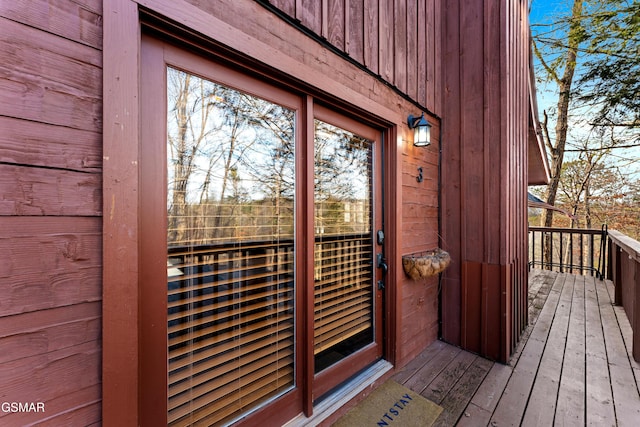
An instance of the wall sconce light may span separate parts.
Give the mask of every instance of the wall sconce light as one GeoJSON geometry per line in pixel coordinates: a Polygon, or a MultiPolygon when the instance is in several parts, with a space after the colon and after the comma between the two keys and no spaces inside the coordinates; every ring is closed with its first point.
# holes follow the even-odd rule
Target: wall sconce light
{"type": "Polygon", "coordinates": [[[428,122],[424,117],[424,113],[420,117],[416,117],[412,115],[409,115],[407,120],[409,128],[414,130],[414,141],[413,139],[414,146],[420,147],[424,147],[430,145],[430,130],[431,126],[428,122]]]}

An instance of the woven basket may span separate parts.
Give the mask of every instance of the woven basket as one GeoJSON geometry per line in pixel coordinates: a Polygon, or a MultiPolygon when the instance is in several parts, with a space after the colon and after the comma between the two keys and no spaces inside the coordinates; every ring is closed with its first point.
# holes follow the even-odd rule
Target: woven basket
{"type": "Polygon", "coordinates": [[[451,259],[449,253],[437,247],[436,249],[425,253],[403,256],[403,267],[406,274],[413,279],[417,280],[436,275],[442,272],[449,266],[451,259]]]}

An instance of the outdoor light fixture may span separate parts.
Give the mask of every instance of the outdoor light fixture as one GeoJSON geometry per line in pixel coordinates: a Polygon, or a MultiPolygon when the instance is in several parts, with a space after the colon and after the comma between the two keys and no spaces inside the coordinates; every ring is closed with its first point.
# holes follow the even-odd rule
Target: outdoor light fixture
{"type": "Polygon", "coordinates": [[[420,147],[424,147],[430,145],[430,130],[431,126],[428,122],[424,117],[424,113],[420,117],[416,117],[412,115],[409,115],[407,120],[409,128],[414,129],[414,141],[413,139],[414,146],[420,147]]]}

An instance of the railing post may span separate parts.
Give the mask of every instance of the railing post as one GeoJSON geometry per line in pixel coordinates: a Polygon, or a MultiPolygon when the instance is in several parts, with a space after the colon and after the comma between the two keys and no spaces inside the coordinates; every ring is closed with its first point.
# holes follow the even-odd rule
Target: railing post
{"type": "Polygon", "coordinates": [[[614,246],[614,245],[610,238],[607,236],[608,243],[607,254],[607,260],[608,258],[606,273],[606,278],[613,281],[614,272],[613,269],[614,246]]]}
{"type": "Polygon", "coordinates": [[[600,243],[600,249],[598,261],[599,263],[598,267],[599,279],[603,280],[606,278],[609,258],[608,257],[608,249],[607,245],[608,241],[608,226],[604,223],[601,228],[600,243]]]}
{"type": "Polygon", "coordinates": [[[614,305],[622,305],[623,303],[622,285],[621,281],[622,277],[621,266],[621,257],[622,251],[620,247],[614,242],[611,239],[609,242],[612,253],[611,262],[611,269],[612,275],[611,279],[614,285],[615,292],[614,293],[614,305]]]}
{"type": "Polygon", "coordinates": [[[574,262],[573,253],[574,249],[573,245],[574,235],[575,234],[571,233],[569,235],[569,247],[568,251],[569,255],[569,273],[572,274],[574,273],[573,260],[574,262]]]}
{"type": "Polygon", "coordinates": [[[634,316],[632,328],[633,334],[633,344],[632,349],[633,357],[636,362],[640,362],[640,312],[639,314],[640,306],[640,260],[630,258],[629,260],[633,267],[629,269],[633,269],[634,284],[633,285],[635,290],[634,295],[634,316]]]}
{"type": "Polygon", "coordinates": [[[536,233],[537,232],[529,230],[531,246],[530,256],[531,258],[529,264],[529,272],[531,269],[531,267],[535,268],[535,253],[536,241],[535,237],[536,233]]]}
{"type": "Polygon", "coordinates": [[[596,267],[595,249],[596,245],[595,240],[596,234],[591,234],[590,237],[590,272],[591,276],[593,276],[597,277],[598,275],[598,270],[596,267]]]}
{"type": "Polygon", "coordinates": [[[579,234],[579,238],[580,242],[579,246],[580,246],[579,258],[580,272],[581,275],[584,274],[584,236],[583,234],[579,234]]]}
{"type": "Polygon", "coordinates": [[[545,242],[549,245],[548,254],[549,256],[547,261],[548,265],[548,269],[552,271],[553,269],[553,259],[554,233],[549,231],[546,235],[547,242],[545,242]]]}

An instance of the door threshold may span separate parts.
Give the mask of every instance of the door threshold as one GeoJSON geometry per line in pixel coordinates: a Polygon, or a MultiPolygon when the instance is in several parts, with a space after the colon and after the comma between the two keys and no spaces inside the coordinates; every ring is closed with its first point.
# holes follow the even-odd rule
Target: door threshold
{"type": "Polygon", "coordinates": [[[380,360],[353,378],[343,386],[314,406],[312,417],[307,417],[301,414],[286,423],[283,427],[315,426],[319,424],[359,394],[393,368],[392,364],[385,360],[380,360]]]}

